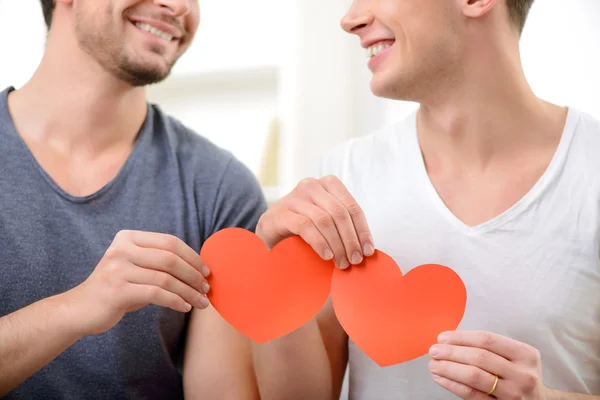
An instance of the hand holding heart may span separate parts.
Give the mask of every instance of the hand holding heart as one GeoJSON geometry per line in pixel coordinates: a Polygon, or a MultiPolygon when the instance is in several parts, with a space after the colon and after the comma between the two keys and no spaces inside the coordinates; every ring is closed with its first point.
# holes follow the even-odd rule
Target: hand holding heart
{"type": "Polygon", "coordinates": [[[283,240],[297,235],[304,239],[323,260],[329,260],[334,259],[338,267],[344,269],[352,265],[359,265],[364,258],[374,254],[374,243],[366,219],[361,208],[342,183],[335,176],[328,176],[321,179],[306,179],[300,182],[293,191],[271,207],[259,220],[256,233],[270,249],[283,240]]]}
{"type": "Polygon", "coordinates": [[[533,400],[547,400],[550,390],[543,385],[541,375],[541,359],[539,351],[531,346],[506,337],[487,332],[454,331],[442,333],[439,337],[438,344],[432,346],[429,353],[432,359],[429,365],[434,381],[444,388],[461,398],[467,400],[481,400],[489,398],[487,394],[494,389],[491,395],[500,400],[516,399],[533,400]],[[497,375],[499,379],[495,385],[497,375]]]}

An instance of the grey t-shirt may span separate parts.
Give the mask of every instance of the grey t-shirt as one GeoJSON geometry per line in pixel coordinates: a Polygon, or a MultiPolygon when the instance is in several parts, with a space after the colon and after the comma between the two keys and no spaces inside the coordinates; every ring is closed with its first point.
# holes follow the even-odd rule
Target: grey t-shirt
{"type": "MultiPolygon", "coordinates": [[[[86,197],[74,197],[60,189],[38,164],[16,131],[7,107],[9,88],[0,94],[0,318],[41,299],[66,291],[83,282],[92,272],[118,231],[126,229],[168,233],[180,238],[197,252],[211,234],[223,228],[235,226],[253,230],[266,205],[260,188],[251,172],[231,155],[162,113],[158,107],[148,104],[148,113],[130,157],[115,178],[98,192],[86,197]]],[[[147,306],[128,315],[107,333],[83,338],[8,395],[6,399],[183,399],[180,369],[189,313],[185,314],[154,306],[147,306]]]]}

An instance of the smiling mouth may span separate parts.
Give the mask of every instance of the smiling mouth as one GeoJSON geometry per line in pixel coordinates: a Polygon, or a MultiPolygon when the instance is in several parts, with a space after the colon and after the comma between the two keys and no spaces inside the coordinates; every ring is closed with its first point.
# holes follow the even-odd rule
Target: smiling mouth
{"type": "Polygon", "coordinates": [[[394,42],[387,41],[383,42],[376,43],[368,47],[367,48],[367,59],[370,59],[376,56],[380,53],[394,44],[394,42]]]}
{"type": "Polygon", "coordinates": [[[154,27],[148,24],[146,24],[137,22],[133,24],[139,29],[154,35],[157,37],[167,41],[171,41],[175,38],[173,36],[154,27]]]}

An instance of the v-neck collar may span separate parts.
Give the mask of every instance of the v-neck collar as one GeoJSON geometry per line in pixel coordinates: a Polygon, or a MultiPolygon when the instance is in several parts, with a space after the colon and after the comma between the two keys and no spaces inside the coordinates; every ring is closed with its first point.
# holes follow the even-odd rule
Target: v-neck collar
{"type": "Polygon", "coordinates": [[[566,160],[568,151],[579,120],[579,114],[575,109],[569,108],[563,132],[556,150],[547,168],[539,179],[527,193],[507,210],[492,218],[478,225],[470,226],[457,217],[447,206],[438,193],[428,174],[418,139],[417,130],[417,120],[418,112],[413,113],[410,120],[411,128],[411,137],[410,141],[414,164],[414,170],[421,185],[427,191],[431,201],[433,202],[445,219],[459,231],[467,235],[479,235],[498,227],[508,220],[521,212],[534,202],[560,174],[566,160]]]}

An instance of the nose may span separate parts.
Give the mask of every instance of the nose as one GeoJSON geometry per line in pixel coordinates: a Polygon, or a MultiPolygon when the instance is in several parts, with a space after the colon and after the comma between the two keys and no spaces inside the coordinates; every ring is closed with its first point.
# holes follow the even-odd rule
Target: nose
{"type": "Polygon", "coordinates": [[[364,28],[372,24],[374,20],[374,16],[361,4],[359,4],[363,2],[360,0],[354,0],[351,7],[341,21],[341,27],[347,32],[351,34],[358,34],[364,28]]]}
{"type": "Polygon", "coordinates": [[[173,17],[181,17],[186,15],[190,13],[191,9],[191,1],[195,0],[154,0],[155,4],[160,6],[169,10],[169,14],[173,17]]]}

